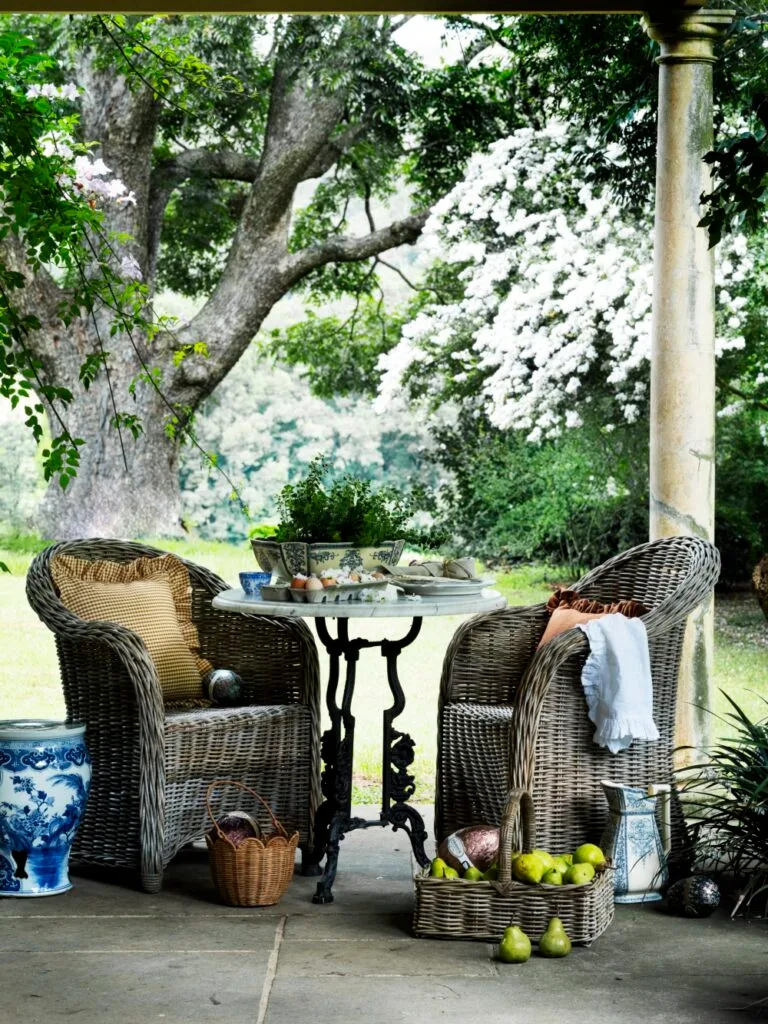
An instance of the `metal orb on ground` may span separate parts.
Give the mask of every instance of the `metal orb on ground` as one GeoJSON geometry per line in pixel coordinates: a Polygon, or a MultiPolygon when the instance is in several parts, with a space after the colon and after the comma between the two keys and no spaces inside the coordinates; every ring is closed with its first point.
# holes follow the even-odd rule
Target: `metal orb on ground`
{"type": "Polygon", "coordinates": [[[705,876],[692,876],[687,878],[679,880],[669,887],[666,894],[666,908],[669,913],[692,918],[704,918],[710,916],[720,904],[720,892],[718,887],[712,879],[705,876]]]}
{"type": "Polygon", "coordinates": [[[243,680],[239,675],[230,669],[221,668],[210,670],[203,678],[202,683],[204,696],[218,706],[236,706],[241,700],[243,688],[243,680]]]}

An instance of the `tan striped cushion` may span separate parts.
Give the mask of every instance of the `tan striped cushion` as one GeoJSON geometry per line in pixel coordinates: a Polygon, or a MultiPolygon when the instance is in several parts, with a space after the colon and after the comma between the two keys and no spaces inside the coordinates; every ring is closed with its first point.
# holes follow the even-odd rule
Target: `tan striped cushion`
{"type": "Polygon", "coordinates": [[[187,569],[176,556],[168,554],[157,558],[143,558],[124,563],[102,561],[92,562],[61,554],[52,560],[51,573],[64,605],[82,619],[115,622],[135,632],[143,641],[156,668],[166,704],[204,704],[200,677],[212,667],[199,656],[199,636],[192,619],[191,590],[187,569]]]}

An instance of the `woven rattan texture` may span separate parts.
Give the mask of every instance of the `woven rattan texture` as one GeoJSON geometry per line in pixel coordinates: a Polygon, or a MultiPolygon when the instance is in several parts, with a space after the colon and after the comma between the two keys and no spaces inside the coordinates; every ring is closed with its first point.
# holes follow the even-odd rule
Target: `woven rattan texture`
{"type": "MultiPolygon", "coordinates": [[[[228,586],[210,571],[185,560],[192,587],[192,615],[200,637],[201,654],[215,666],[231,668],[244,678],[243,707],[166,714],[156,671],[141,640],[132,632],[114,623],[80,620],[61,604],[50,574],[50,559],[61,553],[89,560],[129,561],[143,556],[158,557],[164,553],[142,544],[96,539],[55,544],[34,558],[27,577],[27,595],[32,608],[55,634],[68,719],[85,720],[94,776],[87,808],[73,848],[73,860],[140,871],[143,888],[151,892],[159,890],[165,865],[184,844],[205,834],[204,794],[208,783],[223,776],[239,780],[262,793],[290,828],[298,830],[303,849],[311,847],[313,814],[319,802],[319,673],[316,647],[307,626],[300,621],[241,617],[212,609],[212,598],[228,586]]],[[[225,796],[224,809],[236,807],[237,794],[225,796]]]]}
{"type": "Polygon", "coordinates": [[[208,828],[206,835],[212,879],[224,904],[241,907],[266,906],[277,904],[294,876],[294,855],[299,839],[299,832],[287,830],[279,818],[260,795],[248,787],[230,780],[211,782],[206,794],[208,828]],[[236,846],[229,840],[216,823],[221,814],[220,794],[228,787],[238,789],[238,803],[243,806],[243,795],[250,796],[255,808],[259,808],[259,837],[245,839],[236,846]],[[211,799],[215,796],[217,811],[212,810],[211,799]]]}
{"type": "MultiPolygon", "coordinates": [[[[605,602],[636,599],[651,610],[643,618],[648,633],[654,691],[654,716],[661,738],[657,743],[635,741],[628,750],[614,756],[595,745],[580,680],[581,668],[589,650],[585,634],[576,628],[560,635],[539,651],[534,650],[547,622],[545,606],[508,609],[469,620],[457,633],[444,661],[439,714],[436,838],[476,822],[498,823],[508,786],[530,790],[537,810],[537,846],[564,853],[585,840],[599,841],[608,814],[600,783],[603,778],[636,785],[672,782],[677,683],[686,618],[710,595],[719,574],[719,553],[710,543],[696,538],[672,537],[636,547],[590,572],[572,588],[582,595],[605,602]],[[488,705],[486,725],[491,737],[498,728],[498,705],[513,705],[509,752],[500,752],[498,740],[490,740],[487,748],[479,738],[478,713],[464,720],[454,712],[461,702],[469,701],[475,706],[488,705]],[[472,792],[474,801],[470,804],[462,793],[472,792]]],[[[673,802],[673,840],[679,848],[683,839],[682,815],[676,798],[673,802]]]]}

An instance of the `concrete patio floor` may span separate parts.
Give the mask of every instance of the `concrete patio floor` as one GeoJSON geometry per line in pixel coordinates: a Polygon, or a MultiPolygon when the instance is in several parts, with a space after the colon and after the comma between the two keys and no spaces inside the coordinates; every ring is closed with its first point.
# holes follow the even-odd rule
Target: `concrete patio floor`
{"type": "Polygon", "coordinates": [[[343,844],[333,906],[312,906],[315,879],[297,876],[279,906],[243,911],[218,904],[203,851],[187,850],[169,868],[162,894],[150,896],[120,883],[115,875],[74,874],[74,890],[56,898],[0,901],[0,1023],[41,1024],[71,1019],[86,1024],[138,1024],[161,1020],[168,1024],[289,1024],[357,1021],[373,1024],[481,1021],[485,1024],[613,1024],[617,1021],[674,1024],[768,1021],[768,927],[763,920],[730,922],[724,914],[701,922],[668,917],[653,907],[619,907],[613,927],[589,949],[579,948],[561,962],[534,957],[524,966],[495,963],[490,944],[416,939],[409,934],[412,904],[410,847],[403,835],[375,828],[348,836],[343,844]]]}

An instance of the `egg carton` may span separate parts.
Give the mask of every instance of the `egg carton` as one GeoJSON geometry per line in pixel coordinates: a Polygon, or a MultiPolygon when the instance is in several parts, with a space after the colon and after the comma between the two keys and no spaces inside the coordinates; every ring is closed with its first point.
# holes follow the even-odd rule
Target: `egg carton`
{"type": "Polygon", "coordinates": [[[321,590],[313,590],[307,591],[302,588],[290,588],[291,599],[300,603],[340,603],[359,599],[362,591],[383,590],[389,585],[386,579],[374,582],[356,582],[325,587],[321,590]]]}

